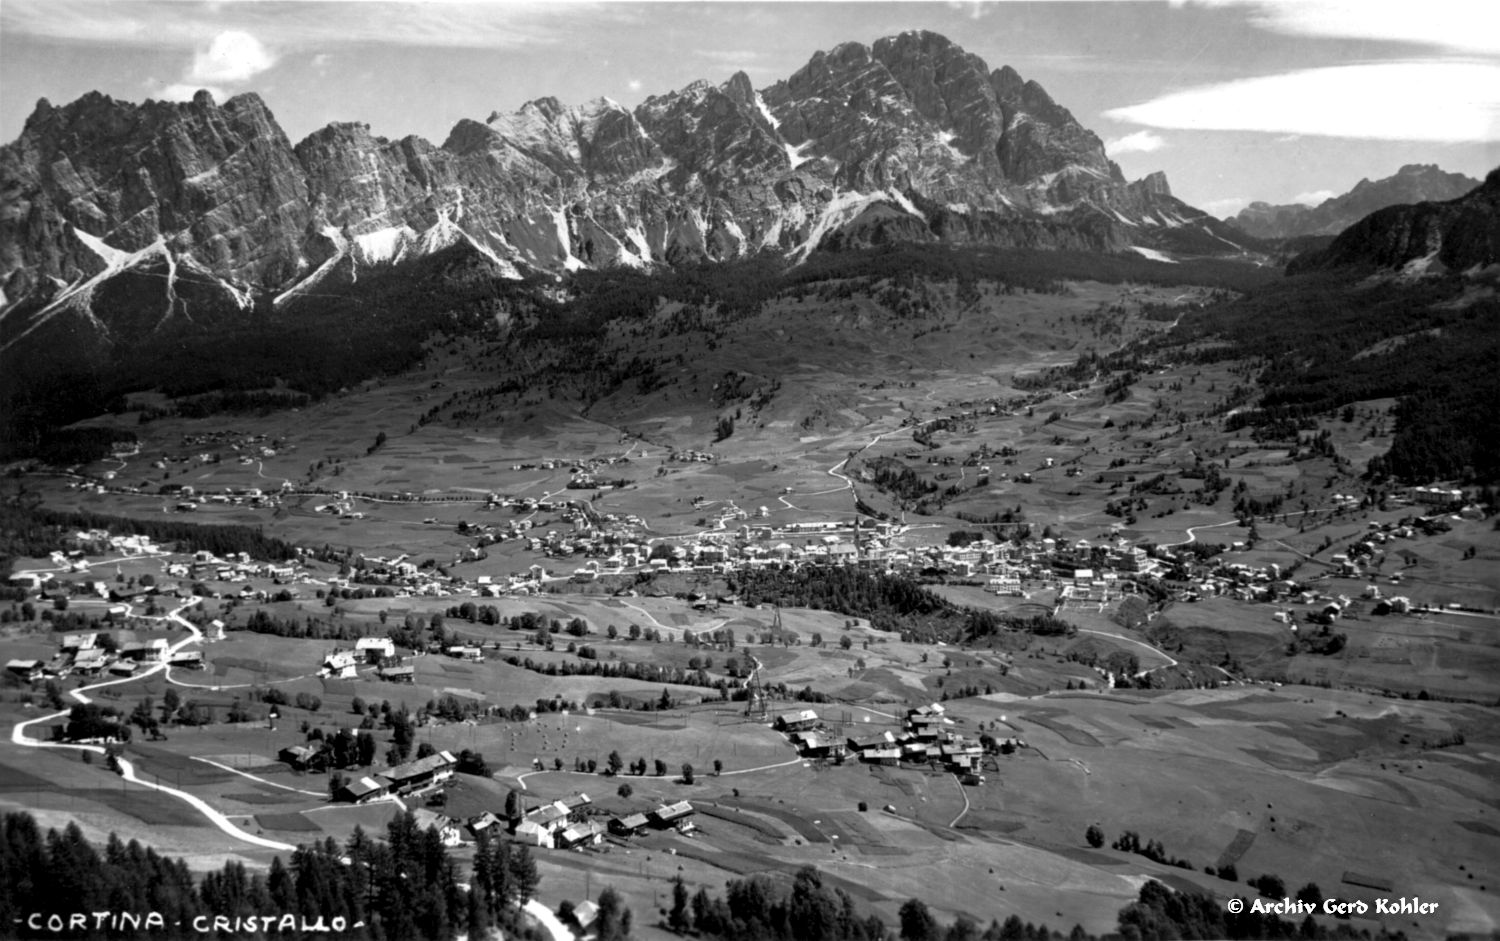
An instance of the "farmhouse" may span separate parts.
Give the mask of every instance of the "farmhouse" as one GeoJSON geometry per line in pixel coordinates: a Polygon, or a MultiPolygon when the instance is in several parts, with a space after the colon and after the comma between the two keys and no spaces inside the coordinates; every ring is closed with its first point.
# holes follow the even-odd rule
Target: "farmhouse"
{"type": "Polygon", "coordinates": [[[566,810],[569,820],[576,822],[581,822],[587,817],[587,810],[593,803],[587,794],[581,793],[557,802],[566,810]]]}
{"type": "Polygon", "coordinates": [[[483,662],[483,656],[481,648],[477,646],[461,645],[455,645],[447,647],[446,652],[448,656],[473,662],[483,662]]]}
{"type": "Polygon", "coordinates": [[[453,755],[445,750],[427,757],[396,766],[382,773],[382,776],[390,782],[390,792],[399,795],[409,794],[446,781],[453,776],[457,761],[453,755]]]}
{"type": "Polygon", "coordinates": [[[42,678],[42,665],[40,661],[33,659],[11,659],[6,666],[7,671],[24,679],[33,682],[42,678]]]}
{"type": "Polygon", "coordinates": [[[680,831],[693,827],[689,819],[696,811],[688,801],[679,801],[672,804],[664,805],[649,812],[648,821],[652,826],[658,829],[676,829],[680,831]]]}
{"type": "Polygon", "coordinates": [[[432,828],[436,830],[443,845],[450,848],[458,846],[462,841],[461,831],[457,822],[453,819],[425,808],[417,808],[413,813],[414,821],[418,829],[423,831],[432,828]]]}
{"type": "Polygon", "coordinates": [[[160,662],[166,659],[168,645],[165,639],[158,638],[147,642],[141,642],[129,643],[120,648],[119,655],[123,659],[147,662],[160,662]]]}
{"type": "Polygon", "coordinates": [[[357,678],[357,665],[358,659],[356,651],[336,648],[324,658],[321,670],[329,678],[347,679],[357,678]]]}
{"type": "Polygon", "coordinates": [[[806,732],[793,733],[791,737],[803,757],[816,759],[821,758],[834,758],[841,759],[845,753],[844,743],[837,741],[821,732],[806,732]]]}
{"type": "Polygon", "coordinates": [[[388,792],[388,784],[378,775],[374,777],[366,776],[345,783],[335,794],[335,799],[342,802],[363,804],[384,797],[388,792]]]}
{"type": "Polygon", "coordinates": [[[89,633],[67,634],[62,638],[60,649],[64,651],[80,651],[95,648],[97,644],[98,633],[94,632],[89,633]]]}
{"type": "Polygon", "coordinates": [[[553,845],[553,830],[532,819],[524,819],[515,827],[514,836],[517,841],[526,845],[532,845],[550,849],[553,845]]]}
{"type": "Polygon", "coordinates": [[[813,709],[803,709],[778,715],[774,721],[774,727],[779,731],[788,732],[809,730],[815,727],[820,719],[813,709]]]}
{"type": "Polygon", "coordinates": [[[193,669],[202,669],[204,665],[203,653],[199,651],[180,651],[171,655],[170,665],[193,669]]]}
{"type": "Polygon", "coordinates": [[[592,821],[584,823],[575,824],[561,831],[557,837],[557,844],[562,848],[571,848],[581,846],[597,845],[602,842],[606,829],[605,825],[592,821]]]}
{"type": "Polygon", "coordinates": [[[390,682],[407,683],[414,683],[415,675],[414,665],[403,665],[385,666],[378,669],[377,674],[380,679],[390,682]]]}
{"type": "Polygon", "coordinates": [[[635,813],[623,817],[617,816],[612,818],[609,822],[609,830],[617,836],[629,836],[637,834],[644,830],[650,824],[644,813],[635,813]]]}
{"type": "Polygon", "coordinates": [[[295,770],[308,770],[325,763],[322,751],[306,744],[283,747],[278,753],[278,760],[285,762],[295,770]]]}
{"type": "Polygon", "coordinates": [[[467,824],[469,830],[477,837],[483,834],[492,834],[501,832],[504,828],[504,821],[493,813],[486,811],[470,818],[467,824]]]}
{"type": "Polygon", "coordinates": [[[382,660],[395,656],[395,644],[389,637],[362,637],[357,640],[355,649],[358,657],[367,663],[379,664],[382,660]]]}
{"type": "Polygon", "coordinates": [[[72,669],[80,674],[93,675],[104,669],[108,662],[106,653],[102,648],[92,647],[77,652],[73,658],[72,669]]]}

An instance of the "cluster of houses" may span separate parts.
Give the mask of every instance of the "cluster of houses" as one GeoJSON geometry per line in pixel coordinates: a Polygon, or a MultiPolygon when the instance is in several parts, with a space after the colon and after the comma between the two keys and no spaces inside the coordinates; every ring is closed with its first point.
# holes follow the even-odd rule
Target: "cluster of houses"
{"type": "Polygon", "coordinates": [[[62,635],[56,654],[47,660],[18,658],[7,661],[6,670],[30,683],[50,678],[60,679],[71,675],[86,676],[110,675],[131,676],[143,668],[162,663],[189,668],[202,668],[203,662],[201,650],[172,652],[167,640],[160,638],[143,641],[128,640],[120,643],[111,636],[98,631],[62,635]]]}
{"type": "MultiPolygon", "coordinates": [[[[510,830],[517,840],[540,847],[566,849],[598,845],[609,835],[619,838],[628,838],[649,830],[691,832],[695,827],[692,819],[696,811],[687,800],[663,804],[649,811],[613,816],[604,824],[591,815],[591,799],[584,793],[528,809],[510,830]]],[[[482,815],[474,821],[486,827],[499,821],[482,819],[494,815],[482,815]]]]}
{"type": "MultiPolygon", "coordinates": [[[[354,648],[333,647],[323,658],[319,671],[321,677],[335,679],[357,679],[360,666],[375,668],[375,674],[379,679],[390,682],[413,683],[415,678],[415,665],[398,655],[395,643],[390,637],[366,636],[357,639],[354,648]]],[[[454,644],[446,647],[443,652],[450,658],[474,662],[484,662],[483,648],[470,644],[454,644]]]]}
{"type": "MultiPolygon", "coordinates": [[[[336,801],[361,804],[390,797],[417,796],[440,787],[455,774],[458,760],[448,751],[440,751],[428,756],[398,765],[381,772],[348,781],[333,795],[336,801]]],[[[300,745],[283,749],[279,757],[296,768],[307,768],[313,752],[310,746],[300,745]]]]}
{"type": "Polygon", "coordinates": [[[828,729],[813,709],[802,709],[778,715],[773,722],[774,727],[787,735],[802,757],[812,759],[831,759],[840,763],[851,755],[866,763],[896,767],[904,762],[937,766],[958,776],[965,784],[979,784],[984,780],[980,773],[985,752],[984,745],[953,730],[942,705],[935,703],[909,709],[899,732],[887,730],[873,735],[842,737],[828,729]]]}

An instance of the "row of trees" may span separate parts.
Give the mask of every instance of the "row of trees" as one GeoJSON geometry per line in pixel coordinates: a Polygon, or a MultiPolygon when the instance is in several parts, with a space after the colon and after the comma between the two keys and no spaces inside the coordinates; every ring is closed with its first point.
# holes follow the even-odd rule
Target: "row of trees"
{"type": "Polygon", "coordinates": [[[231,862],[195,882],[185,863],[167,858],[133,840],[126,844],[112,834],[101,853],[85,837],[76,823],[43,833],[29,813],[7,813],[0,823],[0,886],[0,925],[25,924],[29,916],[96,912],[161,913],[163,925],[150,931],[153,938],[202,937],[192,926],[198,916],[225,916],[238,925],[253,917],[294,915],[309,922],[342,920],[350,927],[339,937],[381,939],[478,937],[499,926],[506,936],[541,941],[522,921],[516,907],[534,894],[539,881],[535,864],[525,847],[481,842],[468,886],[433,828],[419,829],[411,812],[396,813],[386,828],[384,841],[372,839],[359,827],[343,846],[330,839],[297,848],[286,862],[278,855],[266,874],[248,872],[241,862],[231,862]]]}

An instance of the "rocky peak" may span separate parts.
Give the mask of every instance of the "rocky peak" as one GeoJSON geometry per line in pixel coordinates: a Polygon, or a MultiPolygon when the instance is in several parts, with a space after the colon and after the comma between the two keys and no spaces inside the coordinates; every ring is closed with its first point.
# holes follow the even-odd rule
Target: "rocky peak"
{"type": "Polygon", "coordinates": [[[1249,234],[1265,238],[1337,234],[1371,213],[1389,206],[1455,199],[1471,191],[1479,182],[1462,174],[1445,172],[1435,165],[1410,164],[1402,167],[1391,176],[1376,180],[1362,179],[1346,193],[1332,197],[1313,207],[1297,204],[1274,206],[1252,204],[1233,218],[1233,224],[1249,234]]]}
{"type": "Polygon", "coordinates": [[[1173,223],[1148,222],[1127,232],[1120,216],[1165,210],[1180,227],[1193,217],[1157,175],[1127,187],[1098,140],[1040,86],[1005,66],[996,70],[939,34],[918,31],[814,53],[793,75],[758,91],[743,71],[718,84],[703,79],[628,109],[603,96],[572,107],[551,96],[455,125],[440,148],[418,137],[387,141],[360,123],[331,123],[292,147],[258,96],[128,104],[94,93],[61,108],[39,101],[19,141],[0,149],[0,170],[16,194],[0,221],[0,279],[11,299],[42,277],[77,284],[115,255],[163,242],[172,252],[216,273],[288,296],[337,272],[352,278],[360,265],[393,262],[464,241],[503,271],[721,258],[764,248],[802,258],[819,246],[916,237],[1107,250],[1150,239],[1173,223]]]}

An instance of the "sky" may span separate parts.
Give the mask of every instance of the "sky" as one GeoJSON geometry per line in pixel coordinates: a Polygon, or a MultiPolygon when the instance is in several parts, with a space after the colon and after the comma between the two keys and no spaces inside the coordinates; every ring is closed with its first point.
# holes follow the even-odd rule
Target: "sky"
{"type": "Polygon", "coordinates": [[[293,142],[332,121],[356,121],[391,139],[415,133],[440,145],[456,122],[511,110],[544,95],[572,104],[605,95],[628,106],[704,78],[719,83],[743,69],[759,89],[791,75],[817,51],[919,28],[940,32],[996,69],[1005,64],[1038,83],[1102,139],[1129,179],[1164,170],[1176,196],[1217,215],[1230,215],[1252,201],[1315,203],[1411,163],[1432,163],[1479,178],[1500,163],[1500,3],[1488,0],[1174,0],[1170,2],[809,2],[601,2],[274,0],[3,0],[0,4],[0,141],[14,141],[40,97],[60,106],[94,89],[121,100],[185,99],[205,87],[220,101],[249,90],[260,94],[293,142]]]}

